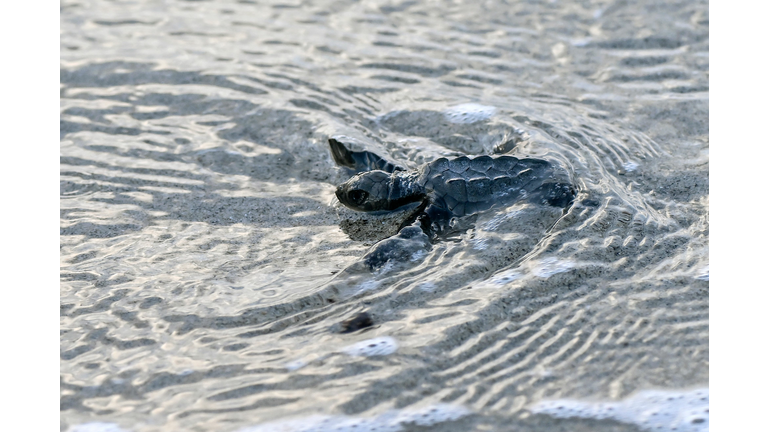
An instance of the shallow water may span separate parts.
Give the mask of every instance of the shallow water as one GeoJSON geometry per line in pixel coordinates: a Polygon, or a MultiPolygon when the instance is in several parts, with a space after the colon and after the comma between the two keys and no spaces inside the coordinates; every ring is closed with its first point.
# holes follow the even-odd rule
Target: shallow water
{"type": "MultiPolygon", "coordinates": [[[[706,2],[397,2],[375,1],[232,2],[176,1],[130,2],[62,1],[61,12],[61,430],[135,431],[338,430],[357,425],[359,430],[644,430],[630,415],[558,417],[532,408],[558,400],[620,404],[645,400],[642,392],[689,391],[708,387],[708,7],[706,2]],[[333,192],[350,174],[334,164],[326,139],[341,134],[413,167],[440,156],[489,154],[502,143],[511,155],[539,157],[556,162],[570,173],[580,193],[568,212],[522,203],[482,213],[452,238],[412,254],[412,259],[371,272],[360,263],[372,244],[397,231],[398,217],[357,214],[337,205],[333,192]],[[373,328],[348,334],[336,333],[338,323],[364,310],[374,318],[373,328]]],[[[687,430],[706,430],[709,421],[686,424],[687,430]]]]}

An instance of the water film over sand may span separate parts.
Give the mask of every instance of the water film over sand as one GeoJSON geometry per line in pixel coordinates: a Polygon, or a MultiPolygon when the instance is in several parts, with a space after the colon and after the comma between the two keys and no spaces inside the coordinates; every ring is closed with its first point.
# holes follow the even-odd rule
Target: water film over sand
{"type": "Polygon", "coordinates": [[[706,1],[582,2],[238,1],[158,1],[112,2],[78,0],[61,2],[61,289],[61,431],[77,432],[431,430],[708,431],[709,332],[708,7],[706,1]],[[542,158],[562,166],[579,192],[568,210],[520,202],[471,217],[453,236],[372,271],[361,260],[375,243],[394,234],[408,211],[374,216],[340,207],[333,191],[351,175],[333,162],[327,140],[333,135],[392,157],[411,169],[440,157],[488,155],[500,148],[511,156],[542,158]],[[366,311],[373,325],[343,334],[341,323],[366,311]]]}

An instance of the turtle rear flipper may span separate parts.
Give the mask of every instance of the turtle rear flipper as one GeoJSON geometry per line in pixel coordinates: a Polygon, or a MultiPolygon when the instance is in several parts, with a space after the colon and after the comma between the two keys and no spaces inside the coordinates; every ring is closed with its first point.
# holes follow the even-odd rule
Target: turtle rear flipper
{"type": "Polygon", "coordinates": [[[569,183],[560,181],[551,181],[549,182],[544,182],[541,186],[534,190],[529,198],[530,200],[554,207],[568,208],[574,202],[577,192],[573,185],[569,183]]]}
{"type": "Polygon", "coordinates": [[[356,173],[365,171],[380,170],[390,173],[397,171],[403,171],[407,168],[398,163],[367,150],[361,149],[353,150],[351,144],[347,143],[343,143],[337,138],[329,138],[329,144],[334,161],[339,165],[352,169],[356,173]]]}

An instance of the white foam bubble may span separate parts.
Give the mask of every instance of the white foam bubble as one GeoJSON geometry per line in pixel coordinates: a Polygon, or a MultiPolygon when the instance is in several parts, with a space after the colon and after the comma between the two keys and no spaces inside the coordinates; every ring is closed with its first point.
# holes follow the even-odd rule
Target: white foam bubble
{"type": "Polygon", "coordinates": [[[539,277],[546,278],[550,277],[555,274],[565,272],[577,266],[576,263],[568,260],[560,260],[554,257],[547,257],[534,264],[532,270],[533,274],[539,277]]]}
{"type": "Polygon", "coordinates": [[[542,401],[529,407],[530,412],[544,414],[559,418],[575,417],[597,419],[612,419],[620,422],[633,424],[644,430],[663,432],[709,432],[709,390],[705,388],[687,391],[651,390],[639,392],[629,398],[616,402],[589,402],[567,399],[542,401]]]}
{"type": "Polygon", "coordinates": [[[709,281],[709,265],[707,265],[701,269],[695,277],[695,279],[709,281]]]}
{"type": "Polygon", "coordinates": [[[485,250],[489,248],[488,243],[489,243],[488,239],[482,238],[475,238],[470,240],[473,249],[478,250],[485,250]]]}
{"type": "Polygon", "coordinates": [[[287,370],[292,371],[300,369],[308,365],[308,362],[303,359],[299,359],[288,362],[284,365],[287,370]]]}
{"type": "Polygon", "coordinates": [[[316,415],[300,419],[277,421],[240,429],[236,432],[303,432],[318,431],[327,426],[333,427],[333,416],[316,415]]]}
{"type": "Polygon", "coordinates": [[[388,336],[384,336],[359,342],[348,346],[341,349],[341,352],[351,356],[367,356],[365,357],[375,356],[390,355],[397,351],[398,345],[396,339],[388,336]]]}
{"type": "Polygon", "coordinates": [[[513,281],[520,279],[524,274],[517,270],[508,270],[503,272],[502,272],[495,275],[490,279],[490,283],[494,285],[501,286],[505,285],[513,281]]]}
{"type": "Polygon", "coordinates": [[[72,426],[66,430],[69,432],[129,432],[128,430],[120,428],[118,424],[106,422],[90,422],[72,426]]]}
{"type": "Polygon", "coordinates": [[[411,255],[410,260],[411,262],[415,262],[419,261],[424,258],[427,254],[427,251],[423,250],[418,250],[411,255]]]}
{"type": "Polygon", "coordinates": [[[301,358],[297,358],[283,364],[288,371],[294,371],[305,367],[311,363],[319,360],[323,360],[333,353],[338,352],[355,357],[362,357],[383,356],[390,355],[396,352],[399,347],[397,340],[389,336],[384,336],[365,340],[349,345],[342,348],[337,351],[333,350],[322,354],[317,352],[301,358]]]}
{"type": "Polygon", "coordinates": [[[496,112],[496,108],[491,106],[486,106],[474,103],[467,103],[448,108],[443,112],[445,117],[449,122],[457,124],[470,124],[489,119],[496,112]]]}
{"type": "Polygon", "coordinates": [[[516,208],[498,214],[482,224],[481,229],[485,231],[494,231],[498,229],[500,225],[504,223],[509,220],[518,218],[522,211],[516,208]]]}
{"type": "Polygon", "coordinates": [[[420,408],[412,409],[392,410],[375,417],[366,417],[318,415],[297,419],[286,419],[245,428],[239,430],[236,432],[399,432],[403,430],[405,424],[413,424],[427,427],[449,421],[454,421],[471,413],[467,408],[458,405],[442,404],[438,404],[420,408]]]}
{"type": "Polygon", "coordinates": [[[422,282],[418,284],[417,288],[425,292],[433,292],[437,289],[437,285],[433,282],[427,281],[426,282],[422,282]]]}
{"type": "Polygon", "coordinates": [[[625,171],[630,172],[634,171],[635,170],[640,166],[638,163],[632,161],[628,161],[622,164],[622,165],[625,171]]]}
{"type": "Polygon", "coordinates": [[[431,426],[435,424],[450,421],[454,421],[471,413],[470,410],[462,406],[447,404],[437,404],[419,409],[401,410],[395,418],[398,423],[412,423],[421,426],[431,426]]]}
{"type": "Polygon", "coordinates": [[[367,291],[373,290],[377,288],[378,288],[381,283],[381,281],[375,280],[366,280],[358,285],[356,292],[358,294],[367,291]]]}

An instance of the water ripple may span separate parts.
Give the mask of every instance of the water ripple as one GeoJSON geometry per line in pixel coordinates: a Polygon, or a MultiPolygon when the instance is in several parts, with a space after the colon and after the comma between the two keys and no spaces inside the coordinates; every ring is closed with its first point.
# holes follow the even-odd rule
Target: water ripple
{"type": "MultiPolygon", "coordinates": [[[[633,407],[664,390],[702,388],[708,381],[708,195],[708,13],[705,1],[642,4],[552,3],[487,4],[372,1],[112,3],[80,0],[61,4],[60,131],[60,340],[62,429],[71,431],[274,430],[453,428],[539,430],[588,426],[590,430],[629,430],[644,424],[633,407]],[[330,136],[347,139],[411,169],[439,157],[500,154],[549,159],[573,178],[579,195],[567,211],[520,202],[457,222],[457,233],[410,260],[372,272],[360,261],[372,244],[395,231],[407,215],[367,216],[340,209],[333,191],[350,173],[334,164],[326,143],[330,136]],[[372,325],[351,333],[338,333],[339,323],[365,310],[372,325]],[[545,415],[552,400],[570,407],[571,417],[545,415]],[[607,405],[623,412],[605,416],[607,405]]],[[[709,425],[682,405],[665,413],[666,424],[701,430],[709,425]]]]}

